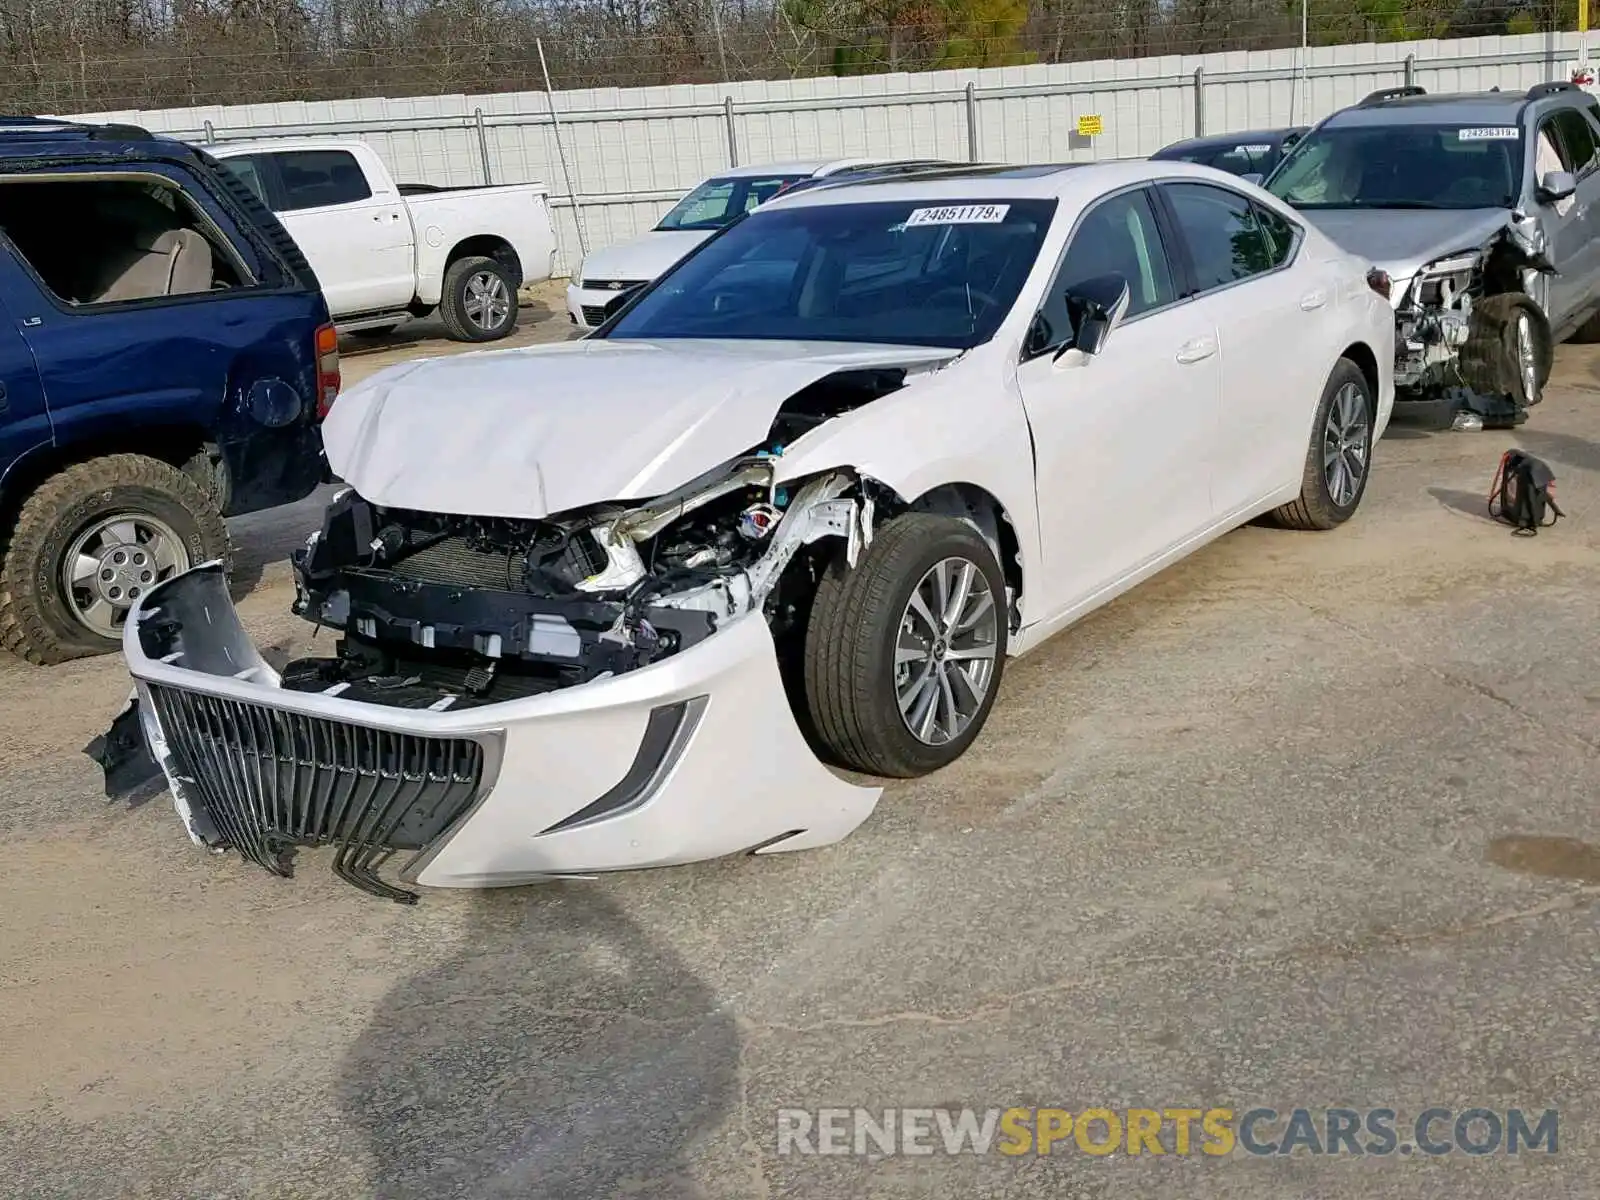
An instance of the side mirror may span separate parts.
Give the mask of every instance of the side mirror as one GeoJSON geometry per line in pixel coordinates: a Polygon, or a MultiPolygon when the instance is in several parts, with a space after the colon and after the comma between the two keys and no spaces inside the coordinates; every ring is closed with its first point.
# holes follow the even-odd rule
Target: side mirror
{"type": "Polygon", "coordinates": [[[1111,333],[1125,316],[1130,300],[1130,292],[1126,278],[1114,274],[1098,277],[1073,285],[1066,297],[1066,305],[1074,331],[1071,341],[1057,351],[1057,360],[1070,348],[1092,357],[1101,353],[1111,333]]]}
{"type": "Polygon", "coordinates": [[[1548,203],[1564,200],[1574,195],[1577,188],[1576,179],[1569,171],[1560,170],[1547,172],[1539,184],[1539,199],[1548,203]]]}
{"type": "Polygon", "coordinates": [[[1262,184],[1264,180],[1264,175],[1256,172],[1242,174],[1240,178],[1245,182],[1258,186],[1262,184]]]}

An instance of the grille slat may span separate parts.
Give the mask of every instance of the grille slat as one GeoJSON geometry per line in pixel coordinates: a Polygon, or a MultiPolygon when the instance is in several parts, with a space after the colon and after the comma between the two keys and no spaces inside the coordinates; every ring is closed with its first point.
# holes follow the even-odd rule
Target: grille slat
{"type": "Polygon", "coordinates": [[[180,773],[206,808],[223,843],[274,874],[290,875],[294,846],[335,845],[334,872],[368,893],[414,903],[416,894],[387,884],[375,870],[395,849],[421,849],[465,814],[483,786],[484,747],[472,738],[439,738],[387,731],[154,685],[149,693],[180,773]]]}

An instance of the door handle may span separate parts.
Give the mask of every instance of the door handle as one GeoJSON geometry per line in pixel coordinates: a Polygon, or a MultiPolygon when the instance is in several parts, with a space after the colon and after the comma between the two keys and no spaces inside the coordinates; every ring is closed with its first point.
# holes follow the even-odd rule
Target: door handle
{"type": "Polygon", "coordinates": [[[1300,308],[1305,311],[1313,311],[1322,307],[1328,301],[1326,292],[1319,290],[1308,293],[1300,299],[1300,308]]]}
{"type": "Polygon", "coordinates": [[[1184,364],[1192,364],[1208,358],[1215,354],[1217,350],[1217,342],[1215,338],[1207,336],[1192,339],[1181,346],[1177,353],[1177,362],[1184,364]]]}

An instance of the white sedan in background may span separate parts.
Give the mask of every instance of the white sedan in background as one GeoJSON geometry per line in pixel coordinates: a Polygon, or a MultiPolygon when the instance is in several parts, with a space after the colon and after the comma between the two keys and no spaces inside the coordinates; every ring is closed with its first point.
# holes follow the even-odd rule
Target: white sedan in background
{"type": "Polygon", "coordinates": [[[796,184],[865,170],[880,171],[940,164],[927,160],[882,160],[863,158],[840,159],[763,164],[735,168],[706,179],[690,191],[650,230],[640,236],[590,253],[578,266],[567,289],[568,320],[583,332],[597,327],[637,289],[654,280],[718,230],[796,184]]]}
{"type": "Polygon", "coordinates": [[[868,817],[881,791],[837,776],[824,763],[878,776],[916,777],[955,761],[980,736],[1009,660],[1234,527],[1266,513],[1291,529],[1333,530],[1357,512],[1393,401],[1393,314],[1367,269],[1258,188],[1210,168],[1167,162],[1015,167],[811,189],[776,199],[706,242],[595,337],[565,344],[410,362],[373,376],[338,399],[324,427],[329,465],[349,485],[296,562],[297,614],[343,634],[335,652],[273,668],[248,642],[217,566],[201,567],[150,591],[129,616],[124,648],[139,694],[108,738],[118,785],[164,776],[194,840],[286,874],[293,846],[334,844],[338,872],[376,894],[415,899],[376,868],[401,850],[400,884],[470,887],[828,845],[868,817]]]}

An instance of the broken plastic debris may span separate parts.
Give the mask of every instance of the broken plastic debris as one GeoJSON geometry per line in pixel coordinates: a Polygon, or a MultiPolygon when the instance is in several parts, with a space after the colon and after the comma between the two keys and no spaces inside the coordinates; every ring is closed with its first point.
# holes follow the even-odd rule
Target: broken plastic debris
{"type": "Polygon", "coordinates": [[[1454,416],[1451,427],[1455,431],[1481,431],[1485,427],[1482,417],[1475,413],[1468,411],[1459,411],[1454,416]]]}
{"type": "Polygon", "coordinates": [[[778,509],[771,505],[758,503],[751,506],[739,515],[738,532],[744,537],[753,541],[764,539],[783,516],[778,509]]]}

